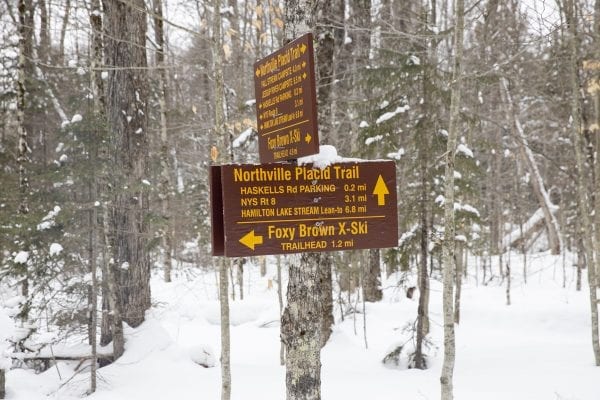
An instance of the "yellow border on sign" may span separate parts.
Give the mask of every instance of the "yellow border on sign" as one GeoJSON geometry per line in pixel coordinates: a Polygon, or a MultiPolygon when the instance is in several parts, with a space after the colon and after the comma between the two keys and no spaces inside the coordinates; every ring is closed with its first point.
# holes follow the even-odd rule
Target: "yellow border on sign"
{"type": "Polygon", "coordinates": [[[303,124],[310,121],[307,119],[294,124],[293,124],[271,131],[261,134],[263,135],[261,136],[265,136],[270,134],[276,132],[298,125],[303,124]]]}
{"type": "Polygon", "coordinates": [[[272,220],[250,221],[238,221],[237,224],[252,224],[263,223],[294,222],[315,221],[330,220],[334,220],[357,219],[366,219],[385,218],[385,215],[377,215],[375,216],[367,216],[345,217],[336,217],[314,218],[301,219],[281,220],[272,220]]]}

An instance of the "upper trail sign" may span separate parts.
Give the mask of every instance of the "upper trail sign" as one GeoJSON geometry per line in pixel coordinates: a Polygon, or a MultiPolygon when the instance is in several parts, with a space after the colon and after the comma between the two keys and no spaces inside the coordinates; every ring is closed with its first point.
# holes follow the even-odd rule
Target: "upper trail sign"
{"type": "Polygon", "coordinates": [[[242,256],[296,253],[310,251],[331,251],[398,246],[395,162],[391,161],[366,161],[362,162],[342,162],[320,169],[307,165],[283,164],[239,165],[225,165],[211,169],[211,185],[213,196],[213,255],[242,256]]]}
{"type": "Polygon", "coordinates": [[[257,120],[260,165],[234,165],[212,166],[210,172],[212,235],[212,255],[229,257],[393,247],[398,245],[396,170],[394,161],[343,161],[318,168],[311,164],[275,163],[279,161],[292,160],[319,153],[316,91],[312,33],[307,33],[254,64],[257,120]]]}
{"type": "Polygon", "coordinates": [[[313,35],[309,33],[296,39],[280,49],[254,64],[254,75],[260,163],[289,160],[318,153],[319,149],[315,77],[314,66],[313,35]]]}

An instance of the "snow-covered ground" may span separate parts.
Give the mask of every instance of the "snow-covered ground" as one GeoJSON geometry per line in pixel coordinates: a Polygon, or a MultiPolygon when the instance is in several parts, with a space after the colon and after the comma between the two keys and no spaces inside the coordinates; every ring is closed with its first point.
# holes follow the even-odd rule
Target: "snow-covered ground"
{"type": "MultiPolygon", "coordinates": [[[[513,273],[512,305],[505,304],[505,286],[493,281],[487,287],[477,283],[471,275],[463,289],[461,324],[457,328],[457,357],[455,371],[455,398],[463,400],[497,399],[526,400],[600,400],[600,368],[594,366],[590,335],[589,300],[586,285],[580,293],[575,290],[575,274],[567,258],[567,288],[562,288],[562,258],[543,255],[530,256],[528,284],[523,283],[521,258],[516,256],[511,261],[513,273]]],[[[154,306],[145,323],[136,329],[128,329],[126,354],[115,363],[99,370],[99,390],[88,398],[97,400],[164,399],[220,399],[220,370],[218,361],[220,349],[219,305],[216,299],[216,275],[212,272],[195,272],[192,278],[180,273],[172,284],[164,284],[157,275],[153,283],[154,306]],[[214,364],[215,368],[203,368],[192,359],[214,364]]],[[[384,282],[385,294],[383,302],[366,305],[367,350],[363,333],[363,314],[349,315],[341,323],[339,309],[336,305],[336,324],[331,338],[322,353],[322,398],[327,399],[439,399],[439,377],[443,353],[442,342],[441,287],[438,282],[432,282],[430,311],[432,340],[438,349],[432,352],[431,367],[425,371],[385,367],[380,360],[395,346],[408,340],[403,328],[416,319],[417,300],[407,298],[394,279],[384,282]]],[[[249,267],[245,274],[245,300],[231,302],[232,366],[232,399],[280,400],[285,398],[285,369],[279,365],[279,315],[274,268],[264,277],[260,277],[257,267],[249,267]]],[[[89,374],[73,374],[76,363],[61,362],[56,366],[39,375],[20,369],[11,370],[7,376],[7,398],[15,400],[60,399],[80,399],[89,386],[89,374]]]]}

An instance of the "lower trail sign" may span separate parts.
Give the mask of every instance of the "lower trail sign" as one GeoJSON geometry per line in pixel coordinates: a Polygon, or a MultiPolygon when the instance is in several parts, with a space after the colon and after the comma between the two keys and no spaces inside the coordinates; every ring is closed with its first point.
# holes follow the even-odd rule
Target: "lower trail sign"
{"type": "Polygon", "coordinates": [[[216,166],[211,168],[211,198],[213,234],[213,255],[242,256],[392,247],[397,246],[398,238],[396,182],[395,165],[393,161],[339,162],[318,170],[310,165],[283,164],[233,165],[216,166]]]}

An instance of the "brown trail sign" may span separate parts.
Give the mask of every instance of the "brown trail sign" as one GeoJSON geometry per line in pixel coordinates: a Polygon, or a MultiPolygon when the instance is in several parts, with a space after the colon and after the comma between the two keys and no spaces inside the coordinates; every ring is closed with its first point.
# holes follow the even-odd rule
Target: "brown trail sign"
{"type": "Polygon", "coordinates": [[[254,64],[254,74],[259,152],[261,163],[289,160],[318,153],[319,149],[315,77],[314,71],[313,34],[308,33],[289,43],[280,49],[254,64]]]}
{"type": "Polygon", "coordinates": [[[228,165],[211,168],[211,199],[213,234],[213,255],[244,256],[391,247],[397,246],[398,240],[396,180],[395,165],[393,161],[338,162],[320,170],[308,165],[282,164],[242,165],[228,165]]]}

